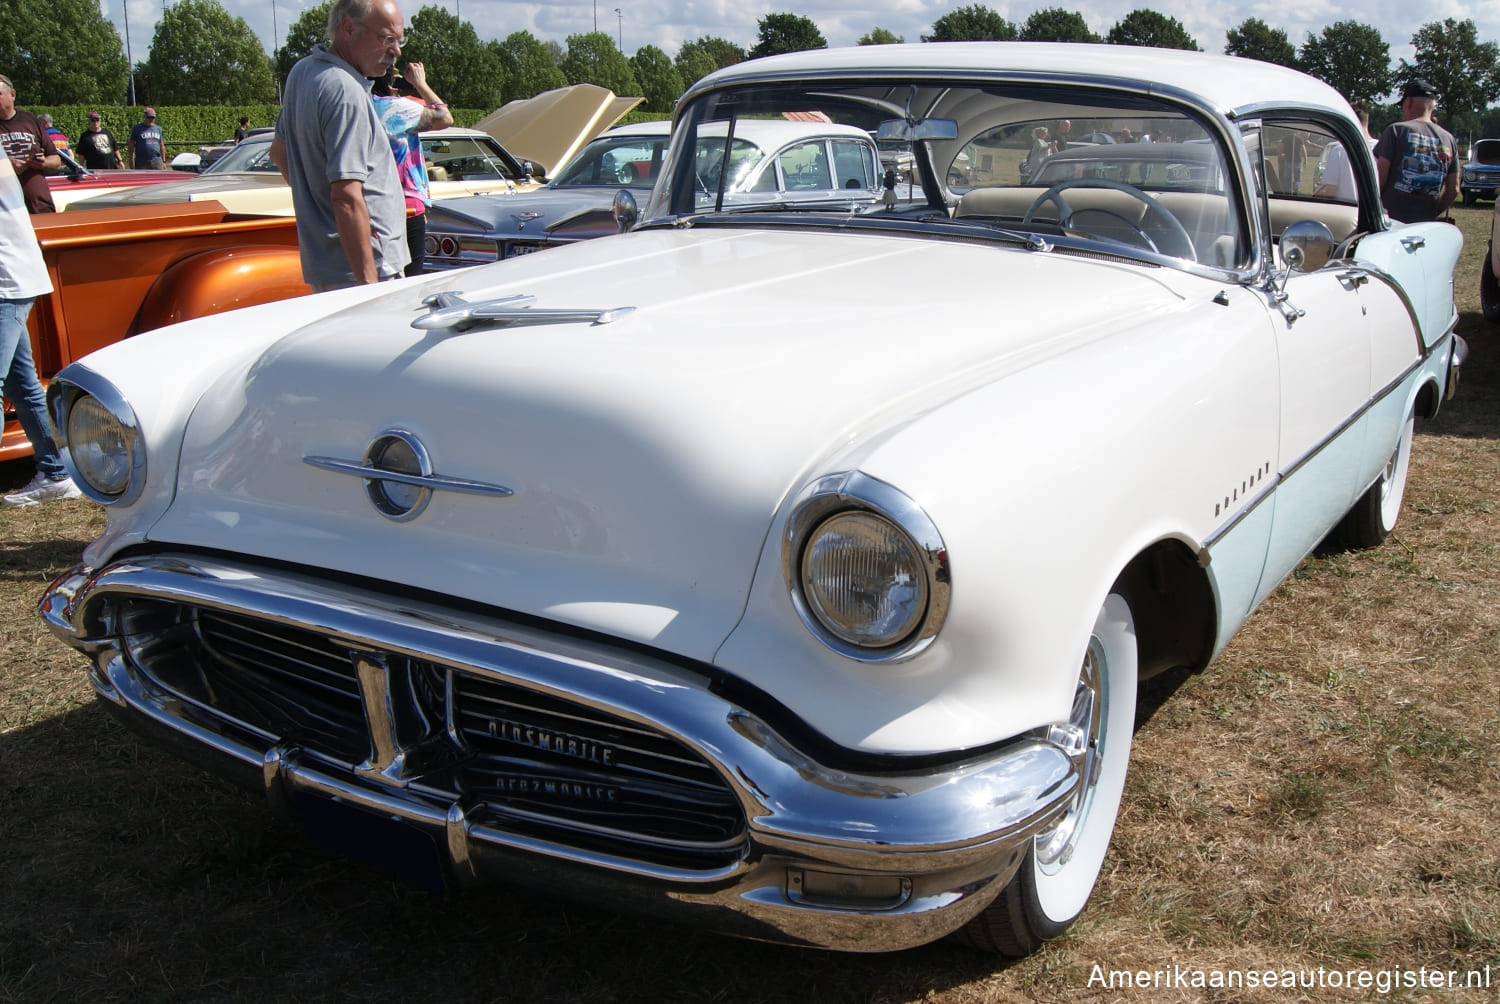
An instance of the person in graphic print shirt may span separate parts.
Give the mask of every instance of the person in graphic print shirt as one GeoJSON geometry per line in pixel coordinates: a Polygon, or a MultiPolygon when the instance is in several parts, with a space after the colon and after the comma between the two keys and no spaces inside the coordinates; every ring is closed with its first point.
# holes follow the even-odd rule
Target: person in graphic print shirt
{"type": "Polygon", "coordinates": [[[1384,130],[1374,149],[1381,186],[1381,201],[1392,219],[1407,223],[1434,220],[1445,215],[1458,193],[1458,160],[1455,140],[1451,133],[1435,123],[1432,118],[1438,95],[1430,83],[1419,78],[1408,82],[1403,89],[1402,121],[1394,123],[1384,130]]]}
{"type": "Polygon", "coordinates": [[[61,160],[54,145],[36,116],[15,107],[16,90],[10,78],[0,73],[0,142],[24,192],[27,211],[33,214],[56,212],[45,174],[61,170],[61,160]]]}
{"type": "Polygon", "coordinates": [[[131,154],[131,166],[138,169],[151,169],[160,170],[165,168],[164,146],[162,129],[156,124],[156,114],[153,106],[144,109],[143,120],[132,128],[130,144],[131,154]]]}

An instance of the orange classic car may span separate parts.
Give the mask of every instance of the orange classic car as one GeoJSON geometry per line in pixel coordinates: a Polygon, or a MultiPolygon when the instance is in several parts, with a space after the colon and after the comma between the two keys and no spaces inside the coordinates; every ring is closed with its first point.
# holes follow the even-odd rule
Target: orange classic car
{"type": "MultiPolygon", "coordinates": [[[[212,201],[117,209],[84,210],[32,217],[55,292],[38,298],[29,319],[33,353],[44,382],[69,363],[105,345],[169,323],[310,293],[301,275],[293,217],[238,216],[212,201]]],[[[0,444],[0,461],[29,456],[31,447],[9,407],[0,444]]]]}

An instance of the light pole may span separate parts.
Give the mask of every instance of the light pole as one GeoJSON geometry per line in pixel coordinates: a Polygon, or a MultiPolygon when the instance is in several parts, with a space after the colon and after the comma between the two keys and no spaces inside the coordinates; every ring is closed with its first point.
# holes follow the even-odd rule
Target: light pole
{"type": "Polygon", "coordinates": [[[594,32],[598,33],[597,10],[597,0],[594,0],[593,5],[593,28],[594,32]]]}
{"type": "Polygon", "coordinates": [[[128,85],[129,102],[132,107],[136,104],[134,77],[134,67],[130,39],[128,13],[128,0],[122,0],[122,10],[124,17],[128,70],[128,85]]]}
{"type": "Polygon", "coordinates": [[[617,24],[618,40],[617,44],[620,52],[623,54],[623,16],[621,8],[616,7],[614,11],[617,15],[617,24]]]}
{"type": "Polygon", "coordinates": [[[277,104],[281,104],[282,92],[281,79],[275,63],[279,32],[276,15],[275,1],[271,1],[271,12],[273,23],[273,47],[272,51],[273,67],[273,77],[275,85],[277,104]]]}

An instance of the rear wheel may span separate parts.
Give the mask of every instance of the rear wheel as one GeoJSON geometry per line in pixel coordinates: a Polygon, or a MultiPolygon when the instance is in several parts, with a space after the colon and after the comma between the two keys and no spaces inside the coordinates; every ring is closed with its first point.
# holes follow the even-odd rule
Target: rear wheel
{"type": "Polygon", "coordinates": [[[992,904],[957,933],[959,938],[976,948],[1011,956],[1027,955],[1064,932],[1080,914],[1093,889],[1108,848],[1123,791],[1134,724],[1137,682],[1137,654],[1134,622],[1129,605],[1121,595],[1111,593],[1097,617],[1080,670],[1069,723],[1053,727],[1051,738],[1070,749],[1083,779],[1076,796],[1062,816],[1034,838],[1015,876],[992,904]]]}
{"type": "Polygon", "coordinates": [[[1414,431],[1414,415],[1409,411],[1395,446],[1380,476],[1347,514],[1330,535],[1330,539],[1336,546],[1349,549],[1366,549],[1380,545],[1395,528],[1402,506],[1414,431]]]}
{"type": "Polygon", "coordinates": [[[1500,322],[1500,281],[1495,274],[1492,258],[1493,249],[1487,247],[1482,264],[1480,282],[1480,302],[1482,313],[1486,320],[1493,322],[1500,322]]]}

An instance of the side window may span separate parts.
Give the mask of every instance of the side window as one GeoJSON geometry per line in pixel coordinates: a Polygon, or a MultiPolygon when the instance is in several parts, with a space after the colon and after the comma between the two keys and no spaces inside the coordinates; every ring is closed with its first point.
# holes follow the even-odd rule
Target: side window
{"type": "Polygon", "coordinates": [[[785,149],[778,156],[778,162],[788,191],[826,190],[834,187],[828,161],[825,141],[820,140],[795,144],[785,149]]]}
{"type": "Polygon", "coordinates": [[[854,140],[835,139],[832,144],[835,174],[838,187],[846,189],[873,189],[876,185],[876,177],[873,157],[867,145],[854,140]]]}
{"type": "Polygon", "coordinates": [[[1359,217],[1361,161],[1369,157],[1368,148],[1351,150],[1327,128],[1317,122],[1269,121],[1264,123],[1261,135],[1262,160],[1270,205],[1270,223],[1274,239],[1291,223],[1303,219],[1314,219],[1328,226],[1336,241],[1342,241],[1356,231],[1359,217]]]}

